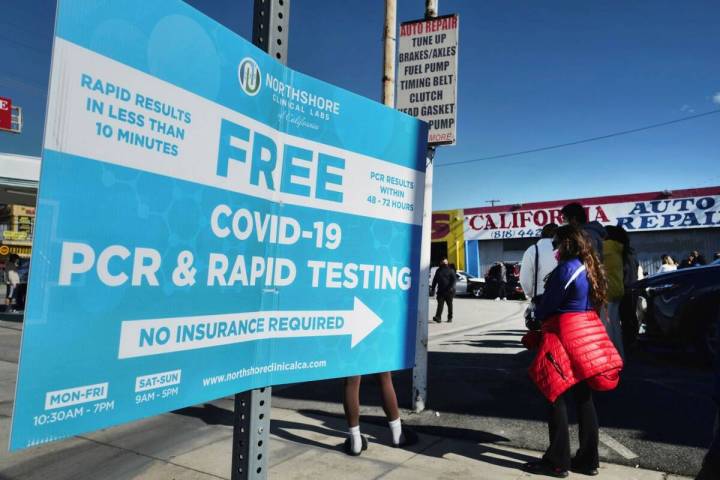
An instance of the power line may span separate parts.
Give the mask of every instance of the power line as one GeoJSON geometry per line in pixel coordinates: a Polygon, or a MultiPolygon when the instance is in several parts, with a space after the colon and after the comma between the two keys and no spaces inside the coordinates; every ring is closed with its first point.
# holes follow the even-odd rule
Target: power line
{"type": "Polygon", "coordinates": [[[720,108],[702,113],[680,118],[673,120],[608,134],[560,144],[553,145],[515,152],[459,161],[446,163],[435,163],[435,168],[485,161],[511,157],[566,147],[586,143],[597,141],[647,130],[682,122],[702,117],[720,113],[720,108]]]}

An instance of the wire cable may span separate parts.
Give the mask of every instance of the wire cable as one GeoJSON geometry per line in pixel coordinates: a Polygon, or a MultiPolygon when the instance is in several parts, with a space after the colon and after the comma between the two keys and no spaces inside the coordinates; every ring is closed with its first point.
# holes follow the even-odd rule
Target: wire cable
{"type": "Polygon", "coordinates": [[[556,149],[597,141],[619,136],[630,134],[661,127],[694,119],[720,113],[720,109],[716,109],[698,114],[680,118],[673,120],[622,131],[565,143],[552,145],[526,150],[503,154],[495,155],[473,159],[444,163],[435,163],[433,167],[437,168],[471,163],[505,158],[556,149]]]}

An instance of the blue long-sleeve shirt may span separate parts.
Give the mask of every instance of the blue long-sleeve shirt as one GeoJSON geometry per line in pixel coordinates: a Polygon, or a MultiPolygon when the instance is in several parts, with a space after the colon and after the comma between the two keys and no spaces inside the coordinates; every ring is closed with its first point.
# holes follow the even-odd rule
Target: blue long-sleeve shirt
{"type": "Polygon", "coordinates": [[[536,318],[542,321],[558,313],[577,312],[589,311],[593,309],[590,299],[590,288],[586,271],[583,271],[571,282],[572,275],[583,265],[578,258],[561,262],[551,274],[545,286],[544,293],[539,304],[536,308],[535,314],[536,318]]]}

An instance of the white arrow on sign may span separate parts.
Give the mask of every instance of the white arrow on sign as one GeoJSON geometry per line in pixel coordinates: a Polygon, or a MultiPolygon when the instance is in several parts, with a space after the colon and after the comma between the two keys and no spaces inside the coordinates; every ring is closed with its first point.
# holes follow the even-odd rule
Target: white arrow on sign
{"type": "Polygon", "coordinates": [[[122,359],[204,348],[265,339],[351,335],[351,348],[355,346],[382,323],[382,319],[355,296],[353,310],[325,311],[321,310],[303,311],[244,312],[240,313],[122,321],[118,358],[122,359]]]}

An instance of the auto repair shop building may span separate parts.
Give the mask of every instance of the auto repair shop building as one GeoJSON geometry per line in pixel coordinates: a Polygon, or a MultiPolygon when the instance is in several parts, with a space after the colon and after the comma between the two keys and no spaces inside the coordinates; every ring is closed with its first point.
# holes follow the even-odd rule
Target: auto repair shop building
{"type": "Polygon", "coordinates": [[[525,250],[536,241],[543,226],[551,222],[561,224],[560,208],[569,203],[578,201],[585,207],[590,221],[596,220],[605,225],[620,225],[628,231],[632,245],[645,272],[652,275],[659,267],[661,254],[670,254],[678,263],[692,250],[697,250],[711,261],[715,252],[720,252],[720,186],[694,189],[551,201],[547,202],[462,209],[432,212],[432,265],[436,265],[445,256],[460,269],[477,276],[483,276],[495,261],[513,262],[520,261],[525,250]]]}

